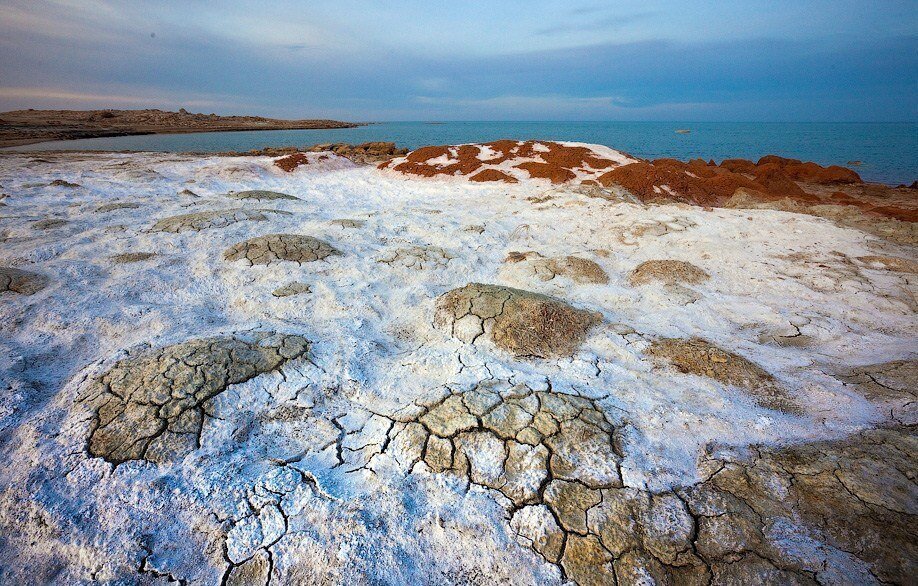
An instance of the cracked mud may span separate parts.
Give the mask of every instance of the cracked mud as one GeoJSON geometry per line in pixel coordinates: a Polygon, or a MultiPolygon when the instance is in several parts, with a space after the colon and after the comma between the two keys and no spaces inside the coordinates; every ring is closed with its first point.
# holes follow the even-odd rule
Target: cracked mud
{"type": "Polygon", "coordinates": [[[93,383],[83,399],[92,404],[95,410],[88,441],[88,453],[115,464],[142,459],[154,462],[170,461],[199,446],[201,429],[207,414],[207,401],[222,392],[229,386],[278,369],[286,362],[305,356],[308,350],[308,341],[299,336],[279,334],[259,334],[251,341],[233,338],[212,338],[190,341],[159,349],[146,351],[119,361],[93,383]]]}
{"type": "Polygon", "coordinates": [[[338,250],[326,242],[309,236],[290,234],[270,234],[249,239],[234,245],[225,251],[224,260],[233,261],[245,259],[252,265],[267,265],[277,261],[288,261],[302,263],[323,260],[330,256],[340,254],[338,250]]]}
{"type": "Polygon", "coordinates": [[[597,314],[573,307],[562,301],[545,295],[503,286],[474,283],[450,291],[438,299],[435,323],[450,330],[451,335],[467,343],[473,343],[481,336],[487,334],[495,345],[519,357],[546,357],[569,356],[576,352],[590,328],[602,320],[597,314]]]}
{"type": "Polygon", "coordinates": [[[262,212],[274,210],[251,210],[240,209],[236,210],[217,210],[184,214],[161,219],[154,224],[150,231],[157,232],[179,233],[187,231],[199,231],[214,228],[222,228],[241,221],[265,221],[268,217],[262,212]]]}
{"type": "Polygon", "coordinates": [[[241,200],[264,200],[268,201],[285,200],[300,200],[296,197],[288,194],[274,191],[260,190],[248,190],[229,194],[228,197],[241,200]]]}

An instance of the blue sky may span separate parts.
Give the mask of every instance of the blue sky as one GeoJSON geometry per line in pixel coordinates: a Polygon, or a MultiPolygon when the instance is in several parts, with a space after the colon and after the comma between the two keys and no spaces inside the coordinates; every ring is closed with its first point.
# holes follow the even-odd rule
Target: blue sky
{"type": "Polygon", "coordinates": [[[352,120],[646,120],[885,121],[918,120],[918,1],[681,1],[601,2],[590,0],[465,1],[461,2],[324,0],[255,2],[61,0],[0,0],[0,109],[37,108],[155,107],[221,113],[242,113],[284,117],[328,117],[352,120]]]}

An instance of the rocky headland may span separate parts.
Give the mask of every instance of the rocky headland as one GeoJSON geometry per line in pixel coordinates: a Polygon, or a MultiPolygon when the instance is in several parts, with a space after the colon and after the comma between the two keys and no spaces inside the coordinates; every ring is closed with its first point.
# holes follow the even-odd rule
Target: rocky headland
{"type": "Polygon", "coordinates": [[[148,134],[164,134],[251,130],[310,129],[352,128],[361,124],[319,119],[299,120],[285,120],[251,116],[221,116],[214,114],[192,113],[182,109],[177,112],[162,111],[157,109],[130,110],[29,110],[0,112],[0,147],[23,145],[51,141],[148,134]]]}

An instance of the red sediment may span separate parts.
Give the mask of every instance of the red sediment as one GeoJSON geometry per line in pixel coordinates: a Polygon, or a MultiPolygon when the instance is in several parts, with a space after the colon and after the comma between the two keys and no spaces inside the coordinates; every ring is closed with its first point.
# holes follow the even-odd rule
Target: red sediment
{"type": "Polygon", "coordinates": [[[819,184],[847,184],[864,183],[859,175],[852,170],[835,165],[824,167],[812,162],[803,162],[799,160],[785,158],[774,155],[767,155],[759,160],[757,166],[772,164],[776,166],[792,179],[796,181],[819,184]]]}
{"type": "Polygon", "coordinates": [[[478,182],[495,182],[497,181],[509,183],[518,183],[517,179],[503,172],[496,169],[485,169],[474,175],[469,177],[469,181],[478,182]]]}
{"type": "Polygon", "coordinates": [[[472,145],[463,145],[458,147],[442,146],[435,146],[423,147],[408,154],[405,161],[395,166],[394,170],[409,174],[431,177],[438,175],[470,175],[484,164],[478,158],[480,151],[479,147],[472,145]],[[429,164],[428,161],[445,156],[449,157],[450,163],[445,165],[439,165],[429,164]]]}
{"type": "Polygon", "coordinates": [[[496,165],[512,160],[531,159],[521,163],[517,167],[528,171],[533,178],[546,178],[555,183],[570,181],[576,177],[575,170],[600,170],[614,166],[616,162],[597,156],[589,147],[567,146],[555,142],[499,140],[481,145],[495,154],[489,158],[481,160],[481,149],[475,145],[463,145],[458,147],[442,146],[423,147],[408,154],[404,161],[394,167],[396,171],[430,178],[437,175],[470,175],[484,165],[496,165]],[[445,156],[450,161],[446,164],[432,164],[428,161],[445,156]]]}
{"type": "Polygon", "coordinates": [[[689,164],[671,159],[660,159],[651,163],[647,162],[634,163],[618,167],[600,176],[598,180],[602,185],[608,187],[614,184],[625,188],[643,201],[672,200],[704,206],[716,206],[725,204],[740,187],[755,191],[768,191],[764,186],[742,175],[716,167],[711,167],[702,162],[689,164]]]}
{"type": "Polygon", "coordinates": [[[756,164],[751,161],[744,159],[726,159],[721,163],[720,167],[736,173],[747,174],[753,174],[756,168],[756,164]]]}
{"type": "Polygon", "coordinates": [[[554,184],[560,184],[572,180],[577,176],[571,170],[549,163],[527,162],[515,165],[515,168],[523,169],[528,172],[531,178],[544,179],[548,179],[554,184]]]}
{"type": "Polygon", "coordinates": [[[295,153],[275,160],[274,164],[286,172],[291,172],[299,166],[309,164],[308,157],[302,153],[295,153]]]}
{"type": "Polygon", "coordinates": [[[818,198],[814,196],[810,196],[792,179],[781,170],[777,165],[771,164],[767,164],[756,167],[753,173],[756,181],[764,186],[769,194],[778,194],[800,198],[812,198],[812,201],[818,202],[818,198]]]}

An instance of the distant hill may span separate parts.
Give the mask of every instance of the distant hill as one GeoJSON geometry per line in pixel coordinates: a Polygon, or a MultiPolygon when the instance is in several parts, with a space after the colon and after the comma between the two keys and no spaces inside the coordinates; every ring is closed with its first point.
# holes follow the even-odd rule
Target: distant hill
{"type": "Polygon", "coordinates": [[[173,112],[151,109],[138,110],[19,110],[0,113],[0,147],[28,144],[48,141],[145,134],[257,130],[350,128],[361,124],[321,119],[281,120],[254,116],[219,116],[215,114],[188,113],[185,109],[173,112]]]}

